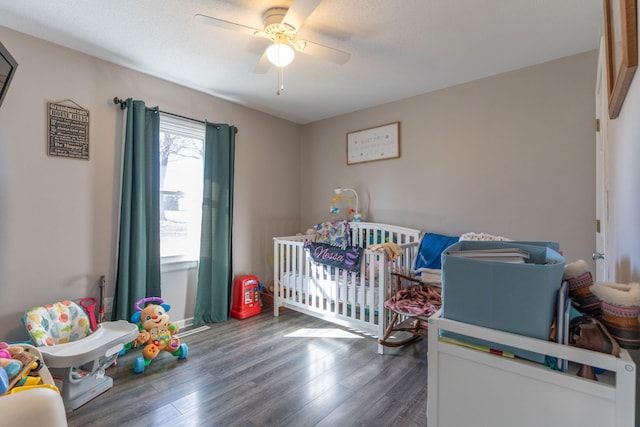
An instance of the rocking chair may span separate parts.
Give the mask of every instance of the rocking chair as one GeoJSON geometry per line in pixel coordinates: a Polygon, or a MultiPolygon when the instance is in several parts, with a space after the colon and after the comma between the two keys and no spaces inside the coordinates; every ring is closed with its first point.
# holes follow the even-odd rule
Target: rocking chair
{"type": "Polygon", "coordinates": [[[391,276],[396,278],[396,293],[385,302],[385,308],[392,313],[391,318],[383,336],[378,343],[390,347],[399,347],[412,343],[421,338],[427,337],[428,327],[428,318],[441,308],[440,288],[423,282],[416,277],[404,272],[392,271],[391,276]]]}

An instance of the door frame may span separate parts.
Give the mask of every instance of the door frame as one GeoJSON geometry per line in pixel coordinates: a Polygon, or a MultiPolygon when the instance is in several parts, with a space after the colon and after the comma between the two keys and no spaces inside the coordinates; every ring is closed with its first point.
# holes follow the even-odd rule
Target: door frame
{"type": "Polygon", "coordinates": [[[595,95],[596,130],[595,134],[596,146],[596,212],[595,235],[595,252],[603,254],[605,258],[601,259],[595,259],[595,280],[599,282],[610,281],[607,256],[608,250],[608,239],[607,241],[609,223],[608,206],[607,166],[607,138],[608,112],[607,82],[606,75],[603,71],[606,63],[605,38],[601,37],[599,53],[595,95]]]}

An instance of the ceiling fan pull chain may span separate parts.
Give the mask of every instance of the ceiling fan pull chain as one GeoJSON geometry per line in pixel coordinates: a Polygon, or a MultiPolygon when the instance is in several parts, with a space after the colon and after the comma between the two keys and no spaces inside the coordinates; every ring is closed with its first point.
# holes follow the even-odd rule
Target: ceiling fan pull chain
{"type": "Polygon", "coordinates": [[[278,84],[277,95],[280,95],[281,93],[284,89],[284,67],[278,67],[278,84]]]}

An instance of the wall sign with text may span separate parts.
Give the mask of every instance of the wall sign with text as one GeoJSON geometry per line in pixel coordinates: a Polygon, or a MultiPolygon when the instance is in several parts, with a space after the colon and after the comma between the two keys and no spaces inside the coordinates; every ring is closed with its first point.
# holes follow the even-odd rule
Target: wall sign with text
{"type": "Polygon", "coordinates": [[[72,101],[63,101],[63,102],[75,104],[73,106],[60,103],[48,102],[48,155],[61,157],[65,157],[83,159],[89,159],[89,111],[72,101]]]}
{"type": "Polygon", "coordinates": [[[347,165],[352,164],[400,157],[399,132],[399,122],[395,122],[389,124],[362,130],[347,133],[347,165]]]}

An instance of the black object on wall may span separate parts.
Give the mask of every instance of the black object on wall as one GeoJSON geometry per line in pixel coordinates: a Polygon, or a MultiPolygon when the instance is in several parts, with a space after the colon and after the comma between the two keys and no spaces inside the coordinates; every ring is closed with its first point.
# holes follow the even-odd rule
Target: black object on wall
{"type": "Polygon", "coordinates": [[[11,81],[15,73],[16,69],[18,65],[17,62],[10,54],[3,44],[0,41],[0,107],[8,90],[11,81]]]}

